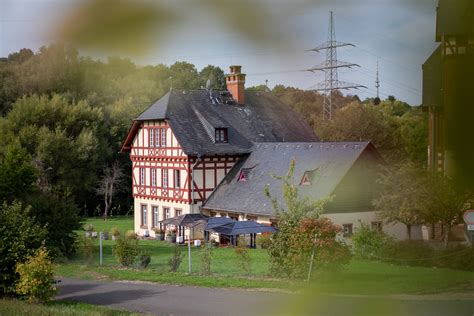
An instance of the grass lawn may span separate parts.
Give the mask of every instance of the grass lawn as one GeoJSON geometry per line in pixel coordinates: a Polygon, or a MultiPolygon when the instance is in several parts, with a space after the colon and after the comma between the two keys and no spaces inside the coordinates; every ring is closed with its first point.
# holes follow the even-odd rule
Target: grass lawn
{"type": "MultiPolygon", "coordinates": [[[[130,280],[150,281],[154,282],[214,287],[261,288],[295,289],[303,286],[304,282],[276,278],[270,274],[268,253],[261,249],[249,249],[250,255],[252,272],[250,276],[244,277],[237,263],[237,258],[233,248],[220,248],[214,249],[211,264],[212,276],[199,276],[202,249],[192,247],[193,274],[187,274],[188,268],[187,246],[182,246],[184,258],[178,272],[174,273],[169,272],[168,261],[173,249],[171,245],[166,242],[153,240],[140,240],[140,248],[151,255],[151,264],[145,269],[120,267],[112,253],[112,247],[115,241],[108,240],[103,242],[104,266],[98,266],[98,254],[91,265],[87,265],[80,256],[75,259],[59,265],[57,271],[60,276],[95,279],[130,280]]],[[[352,294],[396,294],[433,293],[447,291],[465,292],[474,290],[474,273],[455,270],[418,267],[408,267],[379,262],[358,260],[354,259],[343,271],[332,274],[315,274],[311,285],[317,291],[323,293],[352,294]]],[[[105,222],[101,219],[90,219],[85,223],[91,223],[99,230],[108,230],[115,226],[124,231],[131,229],[134,221],[131,217],[120,217],[105,222]]]]}
{"type": "Polygon", "coordinates": [[[115,310],[90,304],[65,301],[54,301],[45,305],[37,304],[30,304],[24,301],[12,299],[0,299],[0,315],[34,315],[43,316],[65,315],[74,316],[78,315],[99,316],[117,316],[140,315],[138,314],[119,310],[115,310]]]}

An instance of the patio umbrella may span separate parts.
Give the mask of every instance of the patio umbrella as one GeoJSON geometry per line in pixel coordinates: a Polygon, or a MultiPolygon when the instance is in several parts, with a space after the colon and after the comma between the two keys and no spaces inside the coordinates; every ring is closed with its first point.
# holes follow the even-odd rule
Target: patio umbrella
{"type": "Polygon", "coordinates": [[[205,215],[201,214],[185,214],[176,217],[170,218],[160,221],[163,225],[168,225],[181,226],[192,227],[200,221],[205,220],[207,220],[209,217],[205,215]]]}
{"type": "Polygon", "coordinates": [[[234,219],[226,217],[212,217],[208,219],[205,228],[204,226],[204,230],[208,230],[208,231],[216,227],[222,226],[223,225],[230,224],[236,222],[234,219]]]}
{"type": "Polygon", "coordinates": [[[236,221],[225,223],[221,225],[217,225],[208,229],[205,229],[221,234],[231,236],[238,235],[253,234],[267,232],[273,233],[277,231],[274,227],[265,225],[252,220],[248,220],[246,221],[236,221]]]}
{"type": "Polygon", "coordinates": [[[224,235],[231,236],[231,243],[236,246],[237,244],[236,236],[250,234],[250,239],[251,247],[254,248],[255,246],[255,238],[257,233],[261,233],[268,232],[273,233],[277,230],[273,227],[262,224],[252,220],[245,221],[236,221],[213,227],[208,230],[224,235]]]}

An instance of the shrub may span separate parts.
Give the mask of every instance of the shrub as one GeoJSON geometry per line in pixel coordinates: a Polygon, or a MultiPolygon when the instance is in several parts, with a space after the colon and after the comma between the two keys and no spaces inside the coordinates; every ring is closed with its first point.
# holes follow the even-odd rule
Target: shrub
{"type": "Polygon", "coordinates": [[[462,245],[458,245],[456,246],[447,248],[447,249],[437,252],[435,256],[434,262],[436,266],[441,267],[455,269],[470,271],[474,271],[474,248],[462,245]]]}
{"type": "Polygon", "coordinates": [[[86,226],[85,224],[84,230],[88,232],[92,232],[96,230],[95,229],[93,225],[91,224],[87,224],[86,226]]]}
{"type": "Polygon", "coordinates": [[[172,272],[176,272],[178,269],[183,259],[183,255],[179,246],[175,244],[174,249],[172,256],[169,258],[168,262],[170,267],[170,271],[172,272]]]}
{"type": "Polygon", "coordinates": [[[242,237],[241,236],[238,240],[237,245],[234,250],[235,253],[237,258],[237,264],[241,271],[246,275],[250,275],[251,273],[251,259],[250,257],[248,248],[246,246],[246,240],[242,237]]]}
{"type": "Polygon", "coordinates": [[[212,250],[211,245],[206,245],[202,251],[201,252],[201,274],[204,275],[210,275],[211,273],[211,266],[212,254],[212,250]]]}
{"type": "Polygon", "coordinates": [[[10,205],[4,204],[0,206],[0,296],[7,294],[13,294],[15,291],[13,284],[18,280],[18,275],[15,271],[17,263],[24,261],[28,255],[32,254],[34,250],[38,249],[41,245],[42,241],[46,238],[47,232],[46,228],[40,225],[30,213],[30,207],[23,207],[21,203],[15,203],[10,205]]]}
{"type": "Polygon", "coordinates": [[[139,254],[138,239],[134,238],[120,236],[117,240],[113,248],[113,252],[117,259],[119,263],[123,266],[128,266],[132,265],[135,261],[136,257],[139,254]]]}
{"type": "Polygon", "coordinates": [[[271,235],[267,234],[262,234],[257,236],[256,244],[262,249],[267,249],[270,247],[271,243],[271,235]]]}
{"type": "Polygon", "coordinates": [[[383,250],[380,254],[382,257],[381,259],[384,261],[396,264],[412,266],[433,266],[433,257],[435,256],[435,252],[430,246],[421,241],[408,240],[404,241],[393,242],[386,244],[383,250]]]}
{"type": "Polygon", "coordinates": [[[97,248],[96,244],[95,239],[81,236],[77,238],[77,243],[80,250],[80,251],[85,259],[87,264],[92,264],[94,256],[95,251],[96,252],[97,248]]]}
{"type": "Polygon", "coordinates": [[[381,257],[383,252],[385,248],[391,244],[392,240],[391,238],[383,233],[377,231],[370,228],[367,224],[361,223],[361,227],[357,229],[357,230],[352,237],[352,239],[354,246],[354,252],[357,257],[365,259],[375,259],[381,257]]]}
{"type": "MultiPolygon", "coordinates": [[[[325,269],[329,268],[333,269],[337,269],[341,268],[349,262],[351,258],[350,248],[344,242],[337,240],[337,236],[341,231],[341,227],[333,224],[329,219],[325,218],[303,217],[294,223],[285,225],[283,235],[281,226],[277,233],[272,238],[269,250],[272,260],[272,268],[278,267],[278,272],[282,272],[289,276],[296,277],[302,277],[306,275],[310,266],[311,256],[314,248],[316,257],[313,267],[325,269]],[[287,247],[285,251],[285,256],[279,255],[275,257],[274,252],[284,246],[287,247]]],[[[282,253],[279,250],[277,254],[282,253]]]]}
{"type": "Polygon", "coordinates": [[[44,246],[43,246],[35,252],[35,254],[28,257],[25,263],[21,263],[17,264],[16,271],[19,275],[19,280],[16,286],[16,292],[20,295],[28,297],[28,302],[47,302],[54,296],[57,290],[55,286],[54,273],[54,267],[48,256],[48,252],[44,246]]]}
{"type": "Polygon", "coordinates": [[[139,257],[139,266],[142,268],[147,268],[151,261],[151,258],[149,254],[141,254],[139,257]]]}
{"type": "Polygon", "coordinates": [[[125,235],[127,239],[136,239],[138,238],[136,233],[132,230],[128,230],[125,235]]]}
{"type": "Polygon", "coordinates": [[[113,227],[112,229],[111,227],[110,233],[111,235],[116,237],[120,236],[120,231],[117,227],[113,227]]]}

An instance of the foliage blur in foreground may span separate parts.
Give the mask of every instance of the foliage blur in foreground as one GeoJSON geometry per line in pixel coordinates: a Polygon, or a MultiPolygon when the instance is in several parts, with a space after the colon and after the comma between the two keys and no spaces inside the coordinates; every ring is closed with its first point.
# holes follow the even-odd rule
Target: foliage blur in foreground
{"type": "Polygon", "coordinates": [[[43,246],[42,246],[33,254],[26,258],[26,262],[17,264],[16,271],[19,275],[19,280],[16,286],[16,291],[19,295],[27,297],[30,303],[44,303],[49,301],[56,294],[57,290],[55,286],[54,273],[54,267],[49,257],[47,249],[43,246]]]}

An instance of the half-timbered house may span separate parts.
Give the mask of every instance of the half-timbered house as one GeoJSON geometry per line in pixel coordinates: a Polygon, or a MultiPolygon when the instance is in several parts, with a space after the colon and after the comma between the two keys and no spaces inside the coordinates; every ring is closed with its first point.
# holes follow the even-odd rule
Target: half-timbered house
{"type": "Polygon", "coordinates": [[[295,112],[270,93],[244,91],[245,74],[241,73],[240,66],[230,66],[230,74],[226,75],[227,91],[197,90],[171,90],[135,119],[122,148],[122,152],[129,152],[132,163],[133,189],[135,217],[135,231],[140,235],[154,235],[152,228],[158,227],[161,220],[183,214],[200,212],[213,216],[225,216],[240,220],[252,219],[270,224],[278,220],[269,200],[264,195],[264,187],[269,185],[273,196],[281,196],[281,188],[271,174],[282,175],[287,172],[292,159],[296,160],[295,178],[304,196],[314,199],[335,195],[335,199],[327,206],[326,215],[345,228],[348,236],[363,221],[377,229],[384,229],[393,235],[397,235],[398,228],[383,227],[372,207],[372,200],[375,187],[375,168],[381,159],[371,143],[321,143],[308,124],[295,112]]]}
{"type": "Polygon", "coordinates": [[[244,91],[245,74],[240,73],[240,66],[231,66],[231,71],[227,78],[228,91],[196,90],[172,90],[153,104],[133,121],[132,126],[122,147],[122,152],[129,152],[132,163],[132,179],[135,215],[135,231],[141,235],[148,234],[153,235],[152,228],[157,227],[159,221],[182,214],[200,212],[200,207],[226,175],[240,159],[250,153],[253,145],[258,142],[309,142],[318,140],[309,125],[296,113],[270,93],[244,91]]]}

